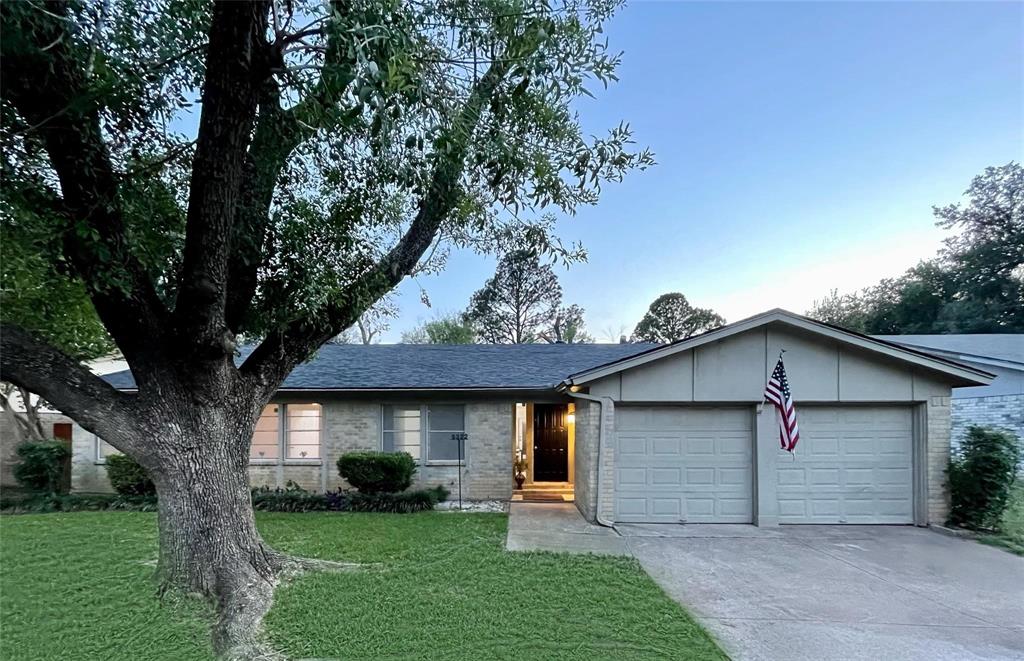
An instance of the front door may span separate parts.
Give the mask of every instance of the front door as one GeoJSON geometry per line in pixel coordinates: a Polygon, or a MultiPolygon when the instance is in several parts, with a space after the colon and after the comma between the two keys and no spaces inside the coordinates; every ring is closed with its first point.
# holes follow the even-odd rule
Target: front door
{"type": "Polygon", "coordinates": [[[566,425],[567,407],[563,404],[534,404],[534,454],[534,482],[564,482],[568,480],[568,430],[566,425]]]}

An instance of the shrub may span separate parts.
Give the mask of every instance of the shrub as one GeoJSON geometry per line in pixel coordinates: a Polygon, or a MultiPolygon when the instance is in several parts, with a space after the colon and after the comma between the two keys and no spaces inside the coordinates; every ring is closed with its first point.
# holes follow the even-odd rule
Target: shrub
{"type": "Polygon", "coordinates": [[[134,459],[122,454],[115,454],[107,457],[106,462],[107,475],[112,486],[118,494],[133,496],[155,495],[156,491],[154,484],[145,471],[134,459]]]}
{"type": "Polygon", "coordinates": [[[447,498],[448,492],[442,485],[431,489],[418,490],[399,493],[356,493],[350,494],[349,510],[356,512],[409,513],[434,509],[437,503],[447,498]]]}
{"type": "Polygon", "coordinates": [[[1019,440],[1014,434],[987,427],[971,426],[958,452],[950,462],[948,473],[952,501],[949,523],[967,528],[998,530],[1001,518],[1007,507],[1013,485],[1020,456],[1019,440]]]}
{"type": "Polygon", "coordinates": [[[414,460],[408,453],[360,452],[345,453],[337,461],[339,474],[363,494],[394,493],[403,491],[410,486],[417,468],[414,460]]]}
{"type": "Polygon", "coordinates": [[[252,492],[252,502],[254,510],[281,512],[302,512],[340,510],[336,503],[338,493],[319,494],[307,491],[293,482],[289,481],[284,489],[264,487],[254,488],[252,492]]]}
{"type": "Polygon", "coordinates": [[[5,497],[0,500],[0,509],[7,513],[40,513],[63,512],[117,510],[126,511],[156,511],[157,503],[155,496],[126,496],[118,494],[35,494],[21,497],[5,497]]]}
{"type": "Polygon", "coordinates": [[[19,461],[13,468],[14,476],[21,486],[33,492],[56,493],[60,490],[66,462],[70,456],[70,451],[63,442],[54,440],[22,443],[16,450],[19,461]]]}

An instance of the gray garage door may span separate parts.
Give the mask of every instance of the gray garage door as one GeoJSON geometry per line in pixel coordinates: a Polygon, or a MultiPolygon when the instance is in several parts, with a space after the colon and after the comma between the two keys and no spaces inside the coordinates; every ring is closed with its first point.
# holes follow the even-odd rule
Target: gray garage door
{"type": "Polygon", "coordinates": [[[752,408],[698,408],[673,406],[647,407],[622,406],[616,409],[617,448],[615,478],[616,520],[622,522],[677,523],[681,521],[696,523],[750,523],[752,518],[752,408]]]}
{"type": "Polygon", "coordinates": [[[777,460],[777,485],[781,523],[873,523],[900,524],[913,522],[912,415],[910,407],[860,406],[797,406],[801,438],[794,457],[780,451],[777,460]]]}

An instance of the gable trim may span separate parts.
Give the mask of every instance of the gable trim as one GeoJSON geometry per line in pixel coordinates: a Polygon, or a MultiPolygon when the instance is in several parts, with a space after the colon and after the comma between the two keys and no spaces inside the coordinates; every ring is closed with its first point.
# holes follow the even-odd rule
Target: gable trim
{"type": "Polygon", "coordinates": [[[608,376],[745,332],[777,321],[799,329],[905,362],[955,377],[965,383],[961,385],[988,385],[996,376],[992,374],[946,359],[890,342],[876,339],[780,309],[774,309],[696,336],[570,375],[563,383],[563,387],[580,386],[608,376]]]}

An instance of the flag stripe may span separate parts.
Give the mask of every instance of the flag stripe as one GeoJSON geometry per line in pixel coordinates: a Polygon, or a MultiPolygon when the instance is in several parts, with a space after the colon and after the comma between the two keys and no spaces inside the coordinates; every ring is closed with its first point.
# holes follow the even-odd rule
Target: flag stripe
{"type": "Polygon", "coordinates": [[[780,430],[780,444],[782,449],[792,452],[799,440],[799,433],[796,412],[781,355],[769,379],[764,392],[764,399],[773,403],[777,411],[780,430]]]}

